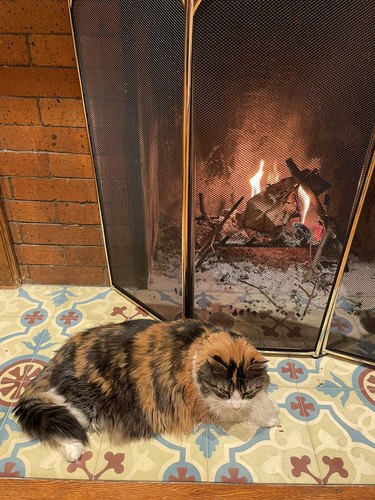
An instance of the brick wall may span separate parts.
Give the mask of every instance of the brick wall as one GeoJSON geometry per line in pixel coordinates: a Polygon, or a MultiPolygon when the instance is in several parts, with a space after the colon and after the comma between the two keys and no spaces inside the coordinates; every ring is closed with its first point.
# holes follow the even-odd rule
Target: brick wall
{"type": "Polygon", "coordinates": [[[102,285],[108,282],[92,166],[90,158],[71,34],[67,4],[67,0],[0,0],[0,185],[16,253],[21,271],[23,282],[37,283],[86,284],[102,285]]]}

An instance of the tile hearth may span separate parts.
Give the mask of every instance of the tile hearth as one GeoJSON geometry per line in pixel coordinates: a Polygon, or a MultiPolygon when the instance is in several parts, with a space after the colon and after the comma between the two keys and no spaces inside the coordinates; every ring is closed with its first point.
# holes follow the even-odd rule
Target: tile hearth
{"type": "MultiPolygon", "coordinates": [[[[271,394],[281,409],[281,425],[273,429],[259,429],[243,425],[234,426],[230,429],[213,426],[202,426],[181,442],[169,436],[160,436],[149,441],[119,446],[110,442],[108,435],[90,435],[90,443],[79,463],[69,464],[57,452],[52,451],[22,434],[13,418],[12,409],[27,382],[38,373],[60,345],[71,335],[82,329],[108,322],[118,322],[148,315],[142,309],[109,288],[87,287],[67,287],[28,285],[16,290],[0,290],[0,477],[54,478],[96,480],[186,481],[324,484],[375,484],[375,369],[331,357],[315,359],[306,357],[270,356],[271,394]]],[[[345,320],[350,323],[342,334],[346,335],[348,329],[357,330],[359,322],[357,317],[346,315],[345,320]]]]}

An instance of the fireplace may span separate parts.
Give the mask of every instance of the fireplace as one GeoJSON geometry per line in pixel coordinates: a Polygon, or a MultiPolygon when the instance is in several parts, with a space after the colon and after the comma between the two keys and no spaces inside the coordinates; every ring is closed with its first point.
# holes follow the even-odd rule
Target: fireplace
{"type": "Polygon", "coordinates": [[[200,1],[160,0],[73,0],[71,13],[100,200],[112,285],[139,301],[159,318],[170,319],[189,315],[234,328],[251,337],[259,349],[319,353],[322,331],[327,329],[359,206],[372,169],[375,83],[375,13],[372,0],[267,0],[204,0],[200,1]]]}

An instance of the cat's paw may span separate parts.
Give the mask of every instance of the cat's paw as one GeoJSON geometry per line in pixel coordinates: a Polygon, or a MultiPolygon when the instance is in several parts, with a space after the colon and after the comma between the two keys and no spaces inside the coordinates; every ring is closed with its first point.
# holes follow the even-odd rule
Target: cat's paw
{"type": "Polygon", "coordinates": [[[279,415],[280,411],[277,404],[274,400],[270,399],[269,400],[271,407],[268,412],[267,416],[264,416],[264,425],[261,426],[263,427],[274,427],[280,424],[280,422],[279,415]]]}
{"type": "Polygon", "coordinates": [[[266,428],[270,428],[278,426],[280,423],[279,417],[278,416],[274,416],[268,420],[262,421],[260,427],[266,428]]]}
{"type": "Polygon", "coordinates": [[[60,449],[63,455],[66,459],[67,461],[71,462],[75,462],[79,460],[82,455],[84,450],[84,446],[83,445],[80,441],[76,440],[69,440],[62,442],[60,445],[60,449]]]}
{"type": "Polygon", "coordinates": [[[264,419],[254,418],[248,419],[245,423],[252,426],[255,424],[257,426],[263,428],[270,428],[278,426],[280,422],[278,416],[273,416],[268,419],[264,419]]]}
{"type": "Polygon", "coordinates": [[[268,398],[266,402],[264,410],[261,414],[257,413],[256,414],[252,414],[248,420],[248,423],[254,424],[260,427],[265,428],[269,428],[277,426],[280,422],[279,417],[279,409],[277,403],[269,398],[268,398]]]}

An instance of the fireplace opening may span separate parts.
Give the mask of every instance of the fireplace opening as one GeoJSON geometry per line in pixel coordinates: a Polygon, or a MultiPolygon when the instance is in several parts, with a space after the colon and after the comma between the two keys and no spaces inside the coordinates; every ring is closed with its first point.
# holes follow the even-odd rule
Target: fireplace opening
{"type": "MultiPolygon", "coordinates": [[[[336,277],[358,201],[358,193],[373,152],[373,97],[375,93],[375,14],[371,0],[316,0],[309,2],[290,0],[203,0],[197,4],[193,19],[192,60],[191,143],[190,166],[192,186],[193,229],[189,241],[194,247],[195,262],[189,278],[194,282],[194,293],[190,298],[195,316],[248,333],[259,348],[314,352],[330,297],[336,285],[336,277]]],[[[166,320],[182,316],[181,244],[182,234],[182,149],[184,34],[185,15],[182,1],[170,0],[141,2],[109,0],[94,4],[88,0],[73,1],[73,22],[102,207],[112,281],[166,320]]]]}

